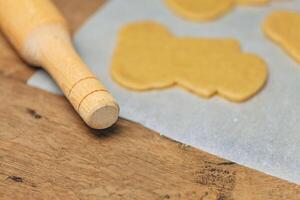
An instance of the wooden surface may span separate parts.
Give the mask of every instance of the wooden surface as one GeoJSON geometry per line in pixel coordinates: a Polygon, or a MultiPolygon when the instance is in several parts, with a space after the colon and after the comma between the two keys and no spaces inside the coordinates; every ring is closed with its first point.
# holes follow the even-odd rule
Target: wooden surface
{"type": "MultiPolygon", "coordinates": [[[[28,86],[23,83],[30,75],[33,69],[27,67],[16,55],[4,39],[0,36],[0,165],[0,199],[131,199],[159,199],[232,200],[262,200],[269,199],[280,200],[285,199],[300,200],[300,186],[273,177],[222,159],[201,151],[170,140],[133,122],[122,119],[113,128],[103,131],[96,131],[88,128],[75,112],[66,99],[28,86]]],[[[87,0],[57,0],[62,10],[66,9],[67,17],[81,23],[95,8],[103,3],[101,0],[87,0]],[[84,10],[89,10],[88,14],[83,15],[84,10]],[[88,9],[84,9],[87,5],[93,5],[88,9]]]]}
{"type": "Polygon", "coordinates": [[[88,128],[75,112],[66,99],[28,86],[17,81],[0,77],[0,190],[0,199],[120,199],[209,199],[213,200],[252,199],[290,199],[299,200],[300,194],[300,187],[222,159],[162,137],[158,134],[135,123],[122,119],[118,121],[117,125],[108,130],[98,131],[88,128]]]}

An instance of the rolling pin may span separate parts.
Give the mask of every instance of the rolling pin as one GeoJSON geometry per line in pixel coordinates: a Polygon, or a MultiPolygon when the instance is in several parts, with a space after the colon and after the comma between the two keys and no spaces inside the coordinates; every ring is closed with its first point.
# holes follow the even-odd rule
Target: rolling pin
{"type": "Polygon", "coordinates": [[[103,129],[111,126],[118,119],[119,107],[112,95],[88,69],[74,49],[71,40],[66,21],[62,15],[53,4],[50,0],[0,0],[0,28],[24,60],[30,64],[43,67],[52,77],[60,87],[75,109],[86,123],[91,127],[97,129],[103,129]]]}

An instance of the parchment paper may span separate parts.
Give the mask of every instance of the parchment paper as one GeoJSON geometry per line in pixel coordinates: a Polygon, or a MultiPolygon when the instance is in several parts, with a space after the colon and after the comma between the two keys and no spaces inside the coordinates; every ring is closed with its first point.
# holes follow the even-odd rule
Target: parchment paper
{"type": "MultiPolygon", "coordinates": [[[[178,17],[164,5],[162,0],[110,0],[102,9],[91,18],[75,36],[75,44],[81,55],[90,68],[104,83],[120,103],[122,117],[138,122],[167,136],[179,141],[236,162],[267,173],[300,184],[300,65],[293,60],[282,50],[264,36],[260,28],[265,16],[275,9],[300,10],[300,1],[293,1],[273,2],[270,6],[254,7],[238,7],[224,17],[216,21],[207,23],[197,23],[184,20],[178,17]],[[175,88],[148,92],[134,92],[121,87],[112,80],[110,74],[110,67],[111,59],[116,42],[117,32],[122,26],[134,21],[154,20],[165,25],[177,36],[184,36],[230,38],[234,38],[240,41],[244,51],[258,54],[267,62],[269,70],[269,80],[264,89],[255,97],[244,103],[238,104],[229,102],[221,98],[204,99],[179,88],[175,88]]],[[[61,92],[44,71],[38,71],[29,81],[30,85],[36,86],[57,93],[61,92]]]]}

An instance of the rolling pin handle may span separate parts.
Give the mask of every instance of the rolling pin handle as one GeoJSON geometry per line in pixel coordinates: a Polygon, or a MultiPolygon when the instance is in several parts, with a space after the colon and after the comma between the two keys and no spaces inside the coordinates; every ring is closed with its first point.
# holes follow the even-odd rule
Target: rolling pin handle
{"type": "Polygon", "coordinates": [[[118,105],[112,96],[96,77],[92,74],[75,51],[72,44],[70,34],[68,30],[66,21],[50,0],[0,0],[0,25],[1,29],[22,57],[30,64],[43,67],[52,77],[60,87],[75,109],[90,127],[98,129],[103,129],[108,127],[115,123],[118,118],[119,109],[118,105]]]}

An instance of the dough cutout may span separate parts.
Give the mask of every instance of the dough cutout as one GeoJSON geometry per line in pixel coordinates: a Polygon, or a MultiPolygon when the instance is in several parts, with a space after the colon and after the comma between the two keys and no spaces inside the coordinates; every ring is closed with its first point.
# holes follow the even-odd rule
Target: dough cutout
{"type": "Polygon", "coordinates": [[[234,1],[238,4],[236,5],[244,5],[246,6],[251,5],[249,6],[263,5],[267,4],[271,1],[269,0],[236,0],[234,1]]]}
{"type": "Polygon", "coordinates": [[[114,53],[111,69],[114,80],[124,87],[135,90],[142,90],[161,89],[173,86],[180,86],[198,95],[205,97],[210,97],[217,94],[229,100],[238,102],[243,101],[249,98],[259,91],[263,86],[267,78],[267,68],[263,60],[252,54],[248,54],[241,52],[238,41],[230,39],[206,39],[182,37],[175,37],[163,26],[157,23],[151,22],[139,22],[128,25],[121,30],[119,34],[118,45],[114,53]]]}
{"type": "Polygon", "coordinates": [[[300,14],[295,12],[289,11],[275,11],[268,16],[264,22],[263,27],[263,29],[266,35],[272,40],[277,43],[289,54],[298,62],[300,63],[300,14]]]}
{"type": "Polygon", "coordinates": [[[187,19],[195,21],[205,21],[215,19],[222,16],[235,7],[235,5],[261,5],[266,4],[271,0],[165,0],[166,4],[176,13],[181,16],[187,19]]]}

